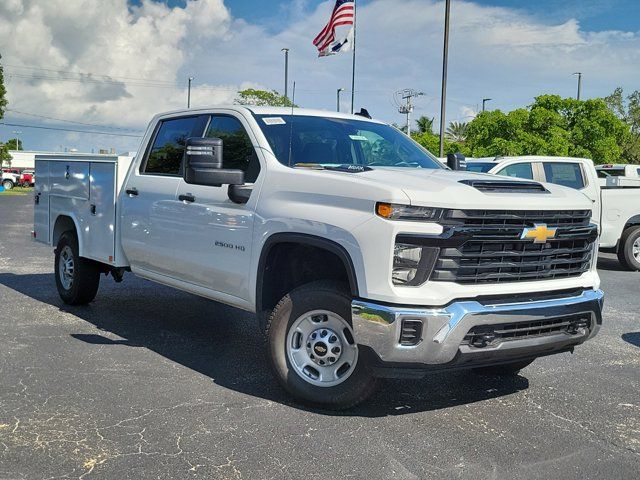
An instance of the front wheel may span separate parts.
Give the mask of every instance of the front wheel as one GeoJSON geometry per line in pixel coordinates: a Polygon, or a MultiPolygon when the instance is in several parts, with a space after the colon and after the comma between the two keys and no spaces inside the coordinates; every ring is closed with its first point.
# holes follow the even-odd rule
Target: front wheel
{"type": "Polygon", "coordinates": [[[14,187],[14,183],[10,180],[6,179],[2,181],[2,186],[3,186],[5,190],[10,190],[14,187]]]}
{"type": "Polygon", "coordinates": [[[351,299],[340,284],[322,281],[308,284],[294,290],[284,297],[273,310],[267,323],[267,332],[269,355],[272,367],[278,381],[291,394],[302,401],[334,409],[342,409],[352,407],[364,401],[374,392],[376,381],[359,353],[351,325],[351,299]]]}
{"type": "Polygon", "coordinates": [[[630,227],[625,230],[622,235],[619,243],[618,254],[618,259],[623,266],[629,270],[637,271],[640,270],[640,226],[633,227],[630,227]]]}
{"type": "Polygon", "coordinates": [[[74,231],[67,231],[62,234],[58,242],[55,254],[55,274],[57,290],[62,300],[66,303],[72,305],[82,305],[90,303],[95,297],[98,290],[100,278],[100,271],[96,262],[79,256],[78,241],[74,231]]]}

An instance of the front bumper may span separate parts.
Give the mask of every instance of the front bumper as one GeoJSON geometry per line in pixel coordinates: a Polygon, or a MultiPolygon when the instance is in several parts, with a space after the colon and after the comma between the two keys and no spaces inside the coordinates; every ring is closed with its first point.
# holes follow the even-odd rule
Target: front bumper
{"type": "Polygon", "coordinates": [[[353,327],[357,343],[373,352],[382,366],[419,367],[473,366],[501,363],[567,351],[596,335],[602,322],[603,291],[599,290],[586,290],[555,298],[547,298],[517,302],[492,299],[454,302],[445,307],[411,307],[389,306],[356,299],[352,303],[353,327]],[[533,335],[533,327],[528,326],[511,338],[493,340],[482,346],[467,344],[465,339],[474,327],[491,328],[509,324],[509,328],[525,323],[538,326],[533,335]],[[401,344],[404,322],[421,323],[419,335],[411,345],[401,344]],[[579,328],[573,327],[571,331],[545,331],[543,327],[553,321],[572,320],[580,318],[579,328]]]}

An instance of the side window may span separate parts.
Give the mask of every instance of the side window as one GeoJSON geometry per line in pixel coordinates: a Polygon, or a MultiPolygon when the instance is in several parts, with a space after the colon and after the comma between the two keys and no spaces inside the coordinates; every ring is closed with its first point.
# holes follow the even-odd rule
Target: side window
{"type": "Polygon", "coordinates": [[[212,116],[210,123],[205,136],[209,138],[219,138],[223,140],[223,169],[239,169],[245,171],[245,182],[252,183],[256,181],[260,170],[260,166],[258,158],[249,136],[242,124],[237,118],[226,116],[212,116]]]}
{"type": "Polygon", "coordinates": [[[640,168],[638,168],[637,171],[637,175],[640,176],[640,168]]]}
{"type": "Polygon", "coordinates": [[[161,122],[142,173],[165,175],[173,175],[178,176],[181,172],[181,165],[187,138],[194,136],[201,136],[204,129],[203,121],[206,121],[206,117],[196,116],[165,120],[161,122]]]}
{"type": "Polygon", "coordinates": [[[500,175],[525,179],[533,180],[533,174],[532,167],[531,163],[521,163],[510,165],[498,171],[496,175],[500,175]]]}
{"type": "Polygon", "coordinates": [[[585,184],[580,164],[576,163],[550,162],[543,163],[546,180],[548,182],[565,186],[577,189],[581,189],[585,187],[585,184]]]}

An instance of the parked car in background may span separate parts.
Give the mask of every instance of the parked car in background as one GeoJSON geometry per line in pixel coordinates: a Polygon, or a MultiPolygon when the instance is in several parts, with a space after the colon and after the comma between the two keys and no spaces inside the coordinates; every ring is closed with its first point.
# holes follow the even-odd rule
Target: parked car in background
{"type": "Polygon", "coordinates": [[[7,171],[2,170],[2,185],[6,190],[10,190],[19,184],[19,179],[21,175],[7,171]]]}
{"type": "Polygon", "coordinates": [[[498,157],[492,160],[482,159],[483,160],[467,159],[468,170],[557,184],[573,188],[585,194],[593,203],[593,219],[601,227],[600,249],[607,252],[616,253],[622,265],[631,270],[640,270],[640,184],[619,186],[601,186],[596,168],[591,160],[582,158],[534,156],[523,156],[519,157],[498,157]]]}
{"type": "Polygon", "coordinates": [[[19,182],[21,186],[25,187],[34,186],[35,182],[35,172],[32,170],[23,170],[19,178],[19,182]]]}
{"type": "Polygon", "coordinates": [[[602,165],[597,165],[596,168],[600,184],[604,186],[640,186],[640,165],[624,164],[606,164],[602,165]]]}

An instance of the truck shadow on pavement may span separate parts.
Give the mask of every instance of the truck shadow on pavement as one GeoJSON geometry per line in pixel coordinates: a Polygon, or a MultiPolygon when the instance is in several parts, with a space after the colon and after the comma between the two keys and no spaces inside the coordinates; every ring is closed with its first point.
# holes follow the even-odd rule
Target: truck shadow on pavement
{"type": "Polygon", "coordinates": [[[621,338],[626,342],[637,347],[640,347],[640,332],[630,332],[622,335],[621,338]]]}
{"type": "MultiPolygon", "coordinates": [[[[94,345],[102,346],[102,355],[108,356],[110,352],[103,347],[113,345],[148,349],[174,362],[210,378],[217,385],[255,397],[322,414],[374,417],[438,410],[509,395],[528,388],[529,382],[523,375],[507,378],[477,375],[467,372],[434,373],[421,380],[390,380],[383,383],[374,397],[363,405],[340,413],[309,408],[296,403],[279,386],[270,372],[263,336],[258,333],[254,315],[192,295],[129,276],[119,285],[104,277],[96,300],[88,306],[73,307],[63,304],[56,292],[53,274],[25,274],[0,273],[0,284],[39,302],[49,305],[48,312],[54,319],[58,311],[69,313],[97,328],[98,332],[80,328],[72,323],[70,337],[87,345],[89,356],[94,345]]],[[[181,370],[175,381],[188,374],[181,370]]],[[[61,328],[70,328],[66,322],[61,328]]]]}

